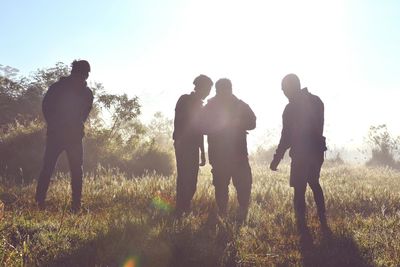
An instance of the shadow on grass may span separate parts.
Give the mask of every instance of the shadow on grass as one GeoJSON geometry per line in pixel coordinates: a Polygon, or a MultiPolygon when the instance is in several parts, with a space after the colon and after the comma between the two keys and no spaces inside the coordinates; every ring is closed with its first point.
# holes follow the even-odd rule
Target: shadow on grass
{"type": "Polygon", "coordinates": [[[214,213],[210,213],[207,219],[195,232],[181,231],[171,236],[174,250],[173,251],[173,256],[169,265],[171,267],[184,267],[191,266],[195,267],[206,266],[219,266],[236,267],[236,246],[234,238],[236,227],[229,222],[218,220],[214,213]]]}
{"type": "Polygon", "coordinates": [[[304,231],[300,232],[300,250],[302,257],[302,265],[308,267],[315,266],[334,267],[338,266],[345,267],[371,267],[373,266],[368,260],[364,258],[359,248],[353,239],[350,234],[334,234],[328,229],[323,235],[321,242],[318,244],[314,244],[308,229],[304,231]]]}
{"type": "Polygon", "coordinates": [[[135,260],[136,267],[139,260],[137,256],[141,254],[143,249],[141,245],[149,230],[134,224],[128,224],[122,229],[113,228],[105,234],[100,234],[95,239],[88,241],[81,241],[71,242],[72,249],[67,252],[62,254],[60,253],[57,258],[43,264],[43,266],[123,266],[124,262],[130,259],[135,260]]]}
{"type": "Polygon", "coordinates": [[[164,225],[155,222],[153,225],[136,224],[128,224],[118,229],[113,229],[95,239],[85,243],[76,245],[76,249],[51,261],[44,264],[46,266],[111,266],[170,267],[191,266],[195,267],[199,266],[223,266],[236,267],[236,253],[233,235],[234,227],[217,220],[211,214],[209,218],[198,227],[194,228],[191,224],[172,220],[164,222],[164,225]]]}

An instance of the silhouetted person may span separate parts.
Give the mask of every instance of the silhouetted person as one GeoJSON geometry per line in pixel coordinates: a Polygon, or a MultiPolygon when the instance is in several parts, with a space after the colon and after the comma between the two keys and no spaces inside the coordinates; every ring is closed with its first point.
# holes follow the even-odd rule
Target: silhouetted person
{"type": "Polygon", "coordinates": [[[210,99],[204,108],[202,119],[202,128],[204,133],[208,135],[208,152],[210,164],[212,165],[213,183],[215,190],[215,194],[219,215],[226,216],[229,193],[228,188],[231,178],[236,189],[239,204],[238,219],[241,223],[246,219],[249,205],[252,181],[252,174],[248,159],[247,142],[246,138],[248,130],[253,130],[256,126],[256,116],[247,104],[232,94],[232,85],[230,79],[221,79],[216,82],[216,96],[210,99]]]}
{"type": "Polygon", "coordinates": [[[293,74],[289,74],[282,79],[282,89],[289,102],[285,108],[283,114],[283,127],[280,141],[273,159],[270,165],[271,170],[276,171],[279,164],[284,155],[286,150],[290,148],[289,154],[291,158],[290,186],[294,188],[294,206],[298,227],[303,230],[306,226],[306,212],[305,195],[307,182],[312,189],[317,208],[318,215],[323,229],[327,227],[325,212],[325,205],[323,192],[319,182],[320,172],[324,159],[324,151],[326,151],[325,137],[323,136],[324,116],[324,105],[320,98],[308,92],[307,88],[301,89],[299,78],[293,74]]]}
{"type": "Polygon", "coordinates": [[[195,193],[196,189],[199,166],[205,166],[204,138],[198,126],[199,122],[199,117],[203,108],[203,101],[209,94],[213,83],[211,79],[203,74],[194,79],[194,91],[189,94],[182,95],[177,102],[175,110],[174,129],[173,135],[177,166],[176,203],[176,213],[179,217],[183,212],[190,212],[191,201],[195,193]],[[199,165],[199,149],[201,153],[201,161],[199,165]]]}
{"type": "Polygon", "coordinates": [[[90,66],[88,62],[84,60],[80,60],[72,62],[72,70],[69,76],[60,78],[60,80],[51,85],[44,97],[42,104],[42,109],[47,125],[47,135],[43,166],[38,181],[36,193],[36,200],[40,208],[44,208],[45,200],[50,181],[51,176],[54,170],[59,155],[65,150],[69,163],[71,175],[72,199],[72,204],[71,208],[73,212],[79,211],[81,204],[83,152],[82,141],[84,134],[84,124],[87,119],[92,107],[93,99],[92,91],[87,86],[86,81],[89,75],[90,70],[90,66]]]}

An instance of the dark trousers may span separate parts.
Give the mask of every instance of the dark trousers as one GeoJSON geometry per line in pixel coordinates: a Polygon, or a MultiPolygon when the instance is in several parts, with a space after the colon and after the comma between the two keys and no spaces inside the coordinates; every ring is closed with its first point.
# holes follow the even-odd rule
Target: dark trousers
{"type": "Polygon", "coordinates": [[[294,205],[296,216],[301,222],[305,221],[306,204],[305,203],[305,195],[307,184],[309,185],[313,193],[313,194],[317,209],[317,212],[321,221],[325,223],[325,204],[324,195],[321,187],[319,181],[321,167],[324,161],[323,154],[311,157],[303,158],[293,158],[291,165],[291,186],[294,187],[294,205]]]}
{"type": "Polygon", "coordinates": [[[252,176],[251,169],[247,158],[244,160],[239,162],[221,163],[212,163],[213,184],[215,187],[215,196],[219,212],[223,214],[227,212],[227,207],[229,196],[229,187],[230,179],[232,178],[234,186],[237,192],[237,196],[239,204],[240,210],[246,214],[247,214],[250,199],[252,180],[252,176]]]}
{"type": "MultiPolygon", "coordinates": [[[[294,205],[295,209],[296,217],[303,222],[304,220],[305,222],[305,215],[306,209],[305,196],[306,188],[307,184],[303,185],[305,186],[298,186],[294,187],[294,205]]],[[[325,221],[325,206],[324,195],[321,187],[319,183],[320,182],[310,182],[309,185],[313,193],[314,199],[316,204],[317,210],[318,215],[321,221],[325,221]]]]}
{"type": "Polygon", "coordinates": [[[199,147],[197,146],[183,144],[179,144],[175,143],[175,151],[177,167],[176,199],[176,208],[177,212],[186,212],[190,210],[191,202],[196,190],[198,173],[199,167],[199,147]]]}
{"type": "Polygon", "coordinates": [[[78,139],[73,141],[67,141],[61,140],[55,137],[48,137],[46,141],[46,147],[44,156],[43,165],[38,181],[36,192],[36,201],[43,203],[45,200],[51,177],[54,171],[58,157],[64,151],[66,151],[70,169],[71,176],[72,198],[73,204],[80,205],[82,188],[82,179],[83,173],[82,169],[83,161],[83,152],[82,139],[78,139]]]}

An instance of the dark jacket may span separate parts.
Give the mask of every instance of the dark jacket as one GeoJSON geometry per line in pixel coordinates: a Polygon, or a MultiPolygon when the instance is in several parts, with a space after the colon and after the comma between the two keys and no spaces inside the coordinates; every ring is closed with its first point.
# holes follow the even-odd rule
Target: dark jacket
{"type": "Polygon", "coordinates": [[[217,95],[209,100],[204,108],[204,112],[202,114],[202,129],[204,133],[208,135],[208,150],[209,160],[211,164],[219,164],[235,162],[243,160],[247,160],[248,153],[247,148],[247,131],[256,128],[256,117],[250,106],[233,95],[226,97],[217,95]]]}
{"type": "Polygon", "coordinates": [[[203,101],[195,96],[193,91],[191,94],[186,94],[181,96],[177,102],[175,110],[174,127],[173,138],[175,141],[190,147],[199,147],[203,142],[203,135],[200,131],[198,126],[199,122],[198,122],[203,106],[203,101]]]}
{"type": "Polygon", "coordinates": [[[285,107],[282,117],[283,121],[283,125],[280,142],[276,151],[275,157],[280,160],[284,155],[285,151],[290,148],[290,155],[292,158],[299,157],[306,157],[316,155],[321,155],[326,150],[325,137],[323,136],[324,118],[324,105],[320,98],[308,92],[307,88],[304,88],[296,98],[285,107]]]}
{"type": "Polygon", "coordinates": [[[78,85],[71,76],[63,77],[58,81],[50,86],[44,97],[42,104],[42,108],[43,114],[47,123],[47,132],[48,136],[55,136],[70,139],[82,138],[84,135],[84,123],[87,119],[93,104],[93,93],[86,85],[86,83],[78,85]]]}

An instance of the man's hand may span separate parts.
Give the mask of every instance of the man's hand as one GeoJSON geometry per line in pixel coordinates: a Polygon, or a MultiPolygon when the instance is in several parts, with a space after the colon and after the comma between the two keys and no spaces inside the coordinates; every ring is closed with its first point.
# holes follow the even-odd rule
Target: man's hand
{"type": "Polygon", "coordinates": [[[277,160],[274,156],[274,159],[272,161],[270,165],[270,169],[273,171],[277,171],[277,168],[280,162],[280,160],[277,160]]]}
{"type": "Polygon", "coordinates": [[[205,153],[201,153],[201,160],[199,166],[205,166],[206,164],[206,160],[205,153]]]}

